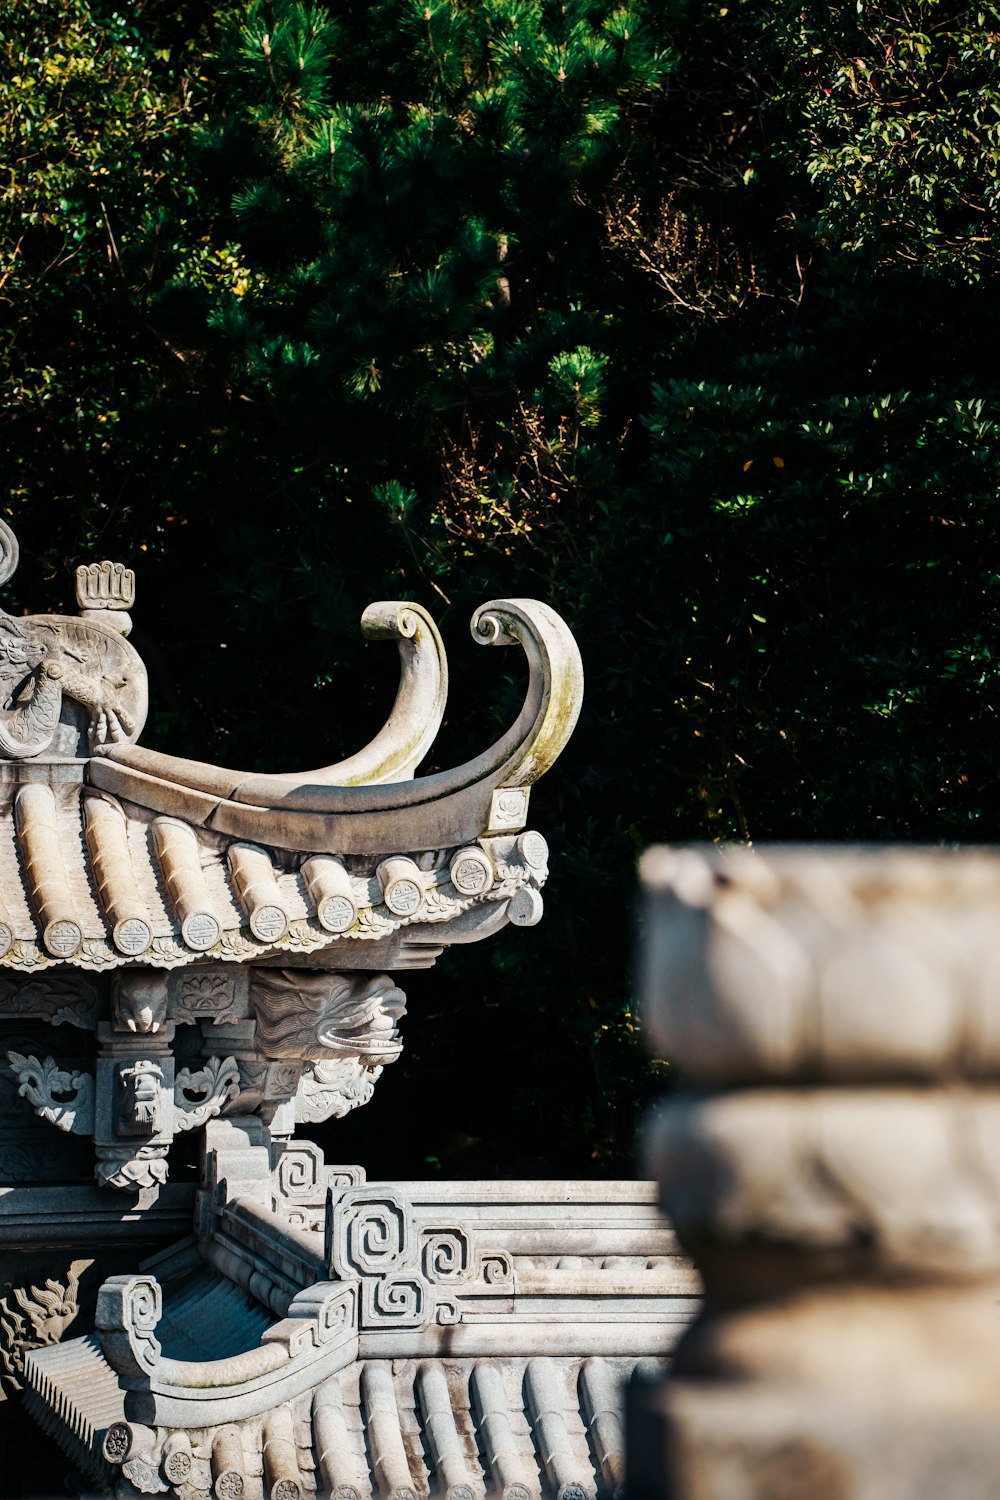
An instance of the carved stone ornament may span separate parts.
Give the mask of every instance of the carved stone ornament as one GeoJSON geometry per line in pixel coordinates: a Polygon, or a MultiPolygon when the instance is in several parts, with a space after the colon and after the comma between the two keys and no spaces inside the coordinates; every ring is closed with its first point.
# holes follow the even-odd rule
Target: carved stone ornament
{"type": "MultiPolygon", "coordinates": [[[[106,561],[80,567],[77,588],[82,617],[0,615],[0,756],[12,769],[0,782],[0,863],[0,966],[32,971],[57,961],[95,972],[141,964],[149,971],[196,963],[205,955],[228,963],[329,953],[346,944],[384,943],[403,929],[456,925],[470,912],[494,912],[499,924],[530,925],[541,913],[539,889],[547,873],[545,842],[538,834],[526,839],[530,786],[555,760],[572,732],[583,695],[579,652],[563,621],[538,600],[495,600],[479,609],[471,622],[474,641],[490,647],[521,646],[528,660],[529,683],[522,713],[493,746],[464,765],[420,779],[413,774],[435,738],[446,705],[447,663],[437,627],[420,605],[396,601],[374,604],[361,619],[369,639],[396,641],[402,666],[399,690],[387,723],[366,748],[345,760],[302,773],[253,775],[179,759],[136,746],[147,711],[146,669],[126,639],[135,576],[123,565],[106,561]]],[[[115,1015],[135,1030],[156,1030],[163,1018],[163,993],[148,972],[134,993],[126,985],[115,1001],[115,1015]]],[[[17,541],[0,521],[0,584],[14,573],[17,541]]],[[[331,968],[369,967],[364,959],[329,964],[331,968]]]]}
{"type": "Polygon", "coordinates": [[[55,1026],[66,1024],[83,1030],[94,1030],[100,1014],[100,999],[96,986],[79,974],[67,975],[55,973],[22,979],[0,976],[0,1021],[37,1019],[46,1021],[55,1026]]]}
{"type": "MultiPolygon", "coordinates": [[[[0,695],[6,702],[0,713],[0,753],[11,758],[34,757],[54,748],[57,753],[77,753],[76,726],[62,714],[64,698],[78,705],[85,715],[87,743],[93,749],[134,739],[142,729],[147,711],[146,673],[143,664],[118,631],[93,622],[92,618],[41,616],[13,617],[0,612],[0,695]]],[[[16,569],[18,560],[17,542],[9,528],[0,521],[0,583],[8,581],[16,569]]]]}
{"type": "Polygon", "coordinates": [[[929,1500],[943,1488],[967,1498],[992,1493],[1000,1458],[994,1403],[1000,1396],[1000,1351],[982,1332],[993,1321],[1000,1288],[1000,857],[992,850],[789,847],[757,850],[657,849],[645,855],[644,1011],[653,1048],[680,1066],[691,1087],[664,1101],[649,1142],[666,1209],[703,1275],[707,1301],[678,1348],[671,1381],[637,1393],[636,1431],[645,1455],[629,1477],[641,1497],[749,1495],[738,1475],[753,1474],[756,1494],[860,1500],[886,1492],[929,1500]]]}
{"type": "MultiPolygon", "coordinates": [[[[78,572],[78,621],[0,617],[0,683],[0,972],[0,1022],[17,1022],[6,1042],[18,1085],[78,1178],[82,1149],[65,1132],[92,1135],[96,1186],[76,1182],[25,1203],[3,1198],[3,1236],[100,1234],[117,1259],[128,1235],[136,1246],[135,1273],[103,1280],[92,1333],[43,1347],[70,1304],[24,1290],[42,1320],[22,1358],[25,1409],[61,1442],[95,1491],[169,1496],[176,1500],[422,1500],[433,1493],[447,1500],[590,1500],[621,1487],[620,1441],[609,1392],[689,1314],[695,1292],[645,1184],[366,1183],[362,1167],[326,1164],[316,1144],[291,1138],[297,1126],[343,1115],[369,1099],[382,1070],[399,1056],[405,999],[396,974],[430,966],[446,949],[539,921],[549,860],[545,838],[528,827],[531,786],[554,763],[572,732],[583,695],[579,653],[567,626],[544,603],[493,599],[472,617],[474,642],[523,654],[527,677],[522,709],[495,742],[465,764],[418,776],[444,715],[448,663],[428,611],[407,601],[383,601],[364,612],[362,633],[399,650],[400,686],[384,728],[354,756],[310,770],[261,774],[176,758],[135,744],[145,713],[145,673],[126,638],[136,581],[126,566],[100,561],[78,572]],[[164,1190],[174,1138],[203,1131],[198,1180],[187,1170],[164,1190]],[[78,1027],[71,1066],[24,1020],[78,1027]],[[6,989],[3,970],[39,978],[6,989]]],[[[23,1127],[26,1114],[9,1078],[5,1091],[23,1127]]],[[[0,1309],[25,1317],[25,1301],[10,1296],[0,1309]]]]}
{"type": "Polygon", "coordinates": [[[316,1123],[332,1118],[341,1118],[351,1110],[367,1103],[371,1099],[375,1084],[383,1071],[381,1065],[373,1067],[366,1065],[357,1057],[305,1063],[299,1080],[295,1100],[295,1118],[297,1123],[304,1124],[316,1123]]]}
{"type": "Polygon", "coordinates": [[[156,1062],[140,1058],[118,1068],[119,1107],[116,1133],[120,1136],[150,1137],[160,1131],[160,1089],[163,1082],[163,1070],[156,1062]]]}
{"type": "Polygon", "coordinates": [[[363,1187],[343,1193],[332,1203],[330,1259],[331,1271],[344,1279],[360,1277],[381,1277],[400,1269],[416,1266],[416,1248],[412,1209],[400,1193],[387,1191],[384,1187],[363,1187]]]}
{"type": "Polygon", "coordinates": [[[434,1307],[430,1289],[422,1276],[415,1272],[403,1272],[398,1274],[366,1278],[362,1280],[361,1327],[368,1329],[391,1327],[400,1328],[418,1328],[434,1316],[434,1307]]]}
{"type": "Polygon", "coordinates": [[[202,1069],[193,1072],[183,1068],[176,1076],[174,1092],[175,1108],[175,1130],[182,1131],[201,1127],[211,1118],[217,1116],[228,1102],[238,1096],[240,1091],[239,1069],[235,1059],[210,1057],[202,1069]],[[193,1104],[190,1095],[200,1096],[193,1104]]]}
{"type": "Polygon", "coordinates": [[[405,995],[387,974],[310,973],[268,969],[255,972],[251,978],[250,1001],[257,1020],[257,1043],[264,1056],[272,1058],[298,1058],[326,1062],[334,1057],[353,1059],[366,1068],[396,1060],[402,1047],[396,1023],[405,1013],[405,995]]]}
{"type": "Polygon", "coordinates": [[[447,1323],[460,1319],[449,1291],[477,1286],[483,1296],[488,1288],[495,1294],[513,1288],[513,1259],[499,1247],[483,1248],[465,1226],[421,1221],[411,1200],[399,1189],[390,1190],[384,1185],[366,1185],[339,1191],[329,1190],[326,1232],[326,1253],[330,1271],[344,1280],[361,1282],[361,1327],[419,1327],[430,1322],[447,1323]]]}
{"type": "Polygon", "coordinates": [[[50,1055],[43,1060],[11,1051],[6,1056],[19,1082],[19,1094],[26,1098],[38,1116],[63,1131],[78,1134],[92,1134],[94,1127],[94,1077],[84,1072],[71,1072],[60,1068],[50,1055]]]}
{"type": "Polygon", "coordinates": [[[9,1392],[20,1390],[25,1354],[30,1350],[43,1348],[58,1343],[79,1314],[78,1293],[80,1276],[94,1263],[90,1258],[71,1261],[64,1282],[46,1277],[43,1286],[14,1286],[0,1300],[0,1400],[6,1400],[9,1392]]]}
{"type": "Polygon", "coordinates": [[[154,1371],[161,1357],[161,1347],[154,1333],[162,1315],[162,1294],[158,1283],[153,1277],[120,1275],[109,1278],[104,1282],[98,1295],[96,1322],[105,1356],[114,1368],[128,1378],[142,1382],[154,1371]]]}
{"type": "MultiPolygon", "coordinates": [[[[443,719],[448,665],[437,626],[423,607],[403,600],[374,603],[361,618],[365,637],[395,643],[400,659],[399,689],[384,728],[356,755],[305,772],[252,774],[177,758],[137,746],[147,711],[146,669],[127,640],[136,577],[124,564],[106,560],[81,565],[76,575],[80,617],[0,615],[0,806],[0,1019],[66,1023],[98,1035],[95,1070],[67,1068],[19,1043],[13,1064],[21,1092],[45,1122],[71,1134],[93,1134],[97,1183],[149,1194],[165,1181],[171,1139],[235,1108],[257,1115],[283,1140],[300,1124],[341,1116],[368,1100],[383,1068],[399,1056],[405,997],[391,970],[430,966],[445,948],[539,920],[548,846],[527,824],[531,785],[554,763],[572,732],[583,699],[580,654],[565,623],[539,600],[493,600],[477,610],[470,625],[477,645],[523,651],[528,677],[522,712],[492,746],[462,766],[417,776],[443,719]],[[174,1079],[176,1027],[199,1028],[201,1036],[179,1046],[185,1065],[174,1079]],[[4,971],[55,971],[18,985],[1,977],[4,971]]],[[[17,540],[0,521],[0,585],[17,564],[17,540]]]]}
{"type": "Polygon", "coordinates": [[[98,1143],[96,1147],[95,1178],[100,1185],[128,1191],[157,1188],[166,1182],[168,1172],[167,1147],[162,1145],[147,1145],[136,1147],[119,1147],[98,1143]]]}
{"type": "Polygon", "coordinates": [[[124,972],[114,978],[112,1007],[115,1027],[139,1033],[156,1033],[167,1017],[168,975],[162,972],[143,968],[124,972]]]}
{"type": "Polygon", "coordinates": [[[663,1346],[690,1313],[696,1287],[656,1209],[651,1183],[456,1183],[362,1184],[307,1142],[291,1143],[273,1163],[274,1143],[260,1119],[239,1115],[207,1122],[196,1245],[188,1241],[162,1253],[137,1276],[112,1278],[101,1291],[95,1339],[27,1355],[25,1381],[32,1407],[57,1435],[71,1427],[91,1444],[90,1478],[110,1477],[121,1493],[166,1493],[183,1500],[202,1495],[337,1500],[378,1495],[474,1500],[492,1492],[515,1500],[592,1500],[621,1491],[623,1462],[619,1389],[640,1358],[663,1346]],[[306,1219],[328,1194],[325,1237],[306,1219]]]}
{"type": "Polygon", "coordinates": [[[207,971],[184,970],[168,975],[168,1008],[171,1019],[176,1023],[198,1024],[205,1021],[213,1026],[241,1020],[248,1014],[245,994],[246,974],[237,969],[220,967],[207,971]]]}

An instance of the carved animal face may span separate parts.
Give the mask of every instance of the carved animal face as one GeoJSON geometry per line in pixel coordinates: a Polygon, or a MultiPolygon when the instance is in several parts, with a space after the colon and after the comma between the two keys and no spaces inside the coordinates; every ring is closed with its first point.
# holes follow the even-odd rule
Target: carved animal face
{"type": "Polygon", "coordinates": [[[370,976],[356,975],[356,982],[347,993],[333,987],[316,1025],[316,1035],[323,1047],[343,1055],[359,1056],[364,1063],[394,1061],[402,1048],[396,1024],[405,1012],[405,996],[388,974],[376,974],[370,976]]]}
{"type": "Polygon", "coordinates": [[[387,974],[339,973],[261,969],[253,972],[250,997],[257,1020],[257,1037],[265,1056],[274,1058],[293,1057],[321,1060],[337,1057],[355,1057],[367,1067],[394,1061],[402,1048],[396,1024],[405,1011],[405,996],[387,974]]]}

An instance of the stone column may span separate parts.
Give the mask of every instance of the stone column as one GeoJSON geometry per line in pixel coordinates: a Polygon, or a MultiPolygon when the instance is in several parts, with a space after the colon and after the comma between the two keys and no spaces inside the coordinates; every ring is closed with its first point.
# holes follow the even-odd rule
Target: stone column
{"type": "Polygon", "coordinates": [[[776,847],[768,850],[652,849],[642,861],[645,906],[642,985],[649,1042],[676,1070],[679,1085],[652,1126],[650,1148],[664,1208],[704,1278],[705,1302],[678,1349],[671,1379],[632,1393],[630,1500],[994,1500],[1000,1480],[1000,852],[923,849],[776,847]]]}

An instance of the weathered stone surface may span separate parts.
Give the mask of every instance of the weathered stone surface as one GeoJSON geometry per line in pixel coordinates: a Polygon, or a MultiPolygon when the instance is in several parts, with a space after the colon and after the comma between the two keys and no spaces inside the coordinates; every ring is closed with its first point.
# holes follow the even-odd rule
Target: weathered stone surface
{"type": "Polygon", "coordinates": [[[203,1464],[235,1494],[271,1471],[274,1484],[300,1482],[305,1493],[435,1492],[482,1497],[495,1486],[533,1500],[617,1494],[622,1481],[620,1386],[639,1360],[669,1348],[696,1305],[698,1283],[657,1211],[652,1183],[365,1183],[359,1170],[326,1166],[314,1145],[292,1143],[273,1166],[261,1122],[239,1117],[207,1126],[198,1246],[184,1246],[102,1286],[97,1313],[98,1336],[24,1356],[32,1410],[59,1430],[87,1434],[93,1452],[83,1467],[96,1478],[105,1462],[116,1472],[158,1474],[164,1493],[185,1494],[165,1462],[203,1464]],[[98,1401],[110,1417],[102,1430],[90,1420],[98,1401]]]}
{"type": "MultiPolygon", "coordinates": [[[[430,966],[449,943],[479,941],[507,925],[529,925],[540,919],[549,854],[542,835],[525,830],[530,786],[555,760],[572,732],[583,696],[579,651],[562,619],[537,600],[495,600],[475,613],[472,636],[482,645],[521,645],[528,662],[528,683],[523,712],[494,746],[464,766],[414,779],[440,725],[447,695],[447,661],[436,625],[421,606],[393,600],[370,606],[360,623],[368,638],[397,643],[400,684],[389,719],[370,744],[349,759],[308,772],[259,776],[178,759],[134,746],[146,715],[146,673],[125,637],[136,588],[131,569],[103,561],[78,570],[77,593],[83,619],[0,616],[0,971],[57,970],[52,988],[0,980],[0,1017],[69,1023],[98,1037],[97,1055],[88,1067],[11,1039],[5,1050],[18,1094],[44,1123],[67,1135],[94,1137],[96,1180],[151,1202],[166,1179],[172,1138],[226,1112],[258,1113],[280,1143],[301,1123],[341,1115],[367,1101],[383,1067],[399,1056],[404,996],[387,969],[430,966]],[[113,984],[67,986],[66,968],[114,975],[113,984]],[[200,1042],[176,1038],[176,1027],[198,1027],[200,1042]]],[[[0,521],[0,584],[17,566],[17,541],[0,521]]]]}
{"type": "Polygon", "coordinates": [[[1000,1078],[1000,935],[995,920],[1000,901],[1000,857],[983,849],[957,855],[946,850],[776,850],[764,857],[748,850],[703,853],[690,849],[649,851],[641,870],[651,919],[644,949],[645,988],[650,1002],[647,1023],[650,1044],[699,1078],[714,1081],[929,1081],[948,1075],[981,1081],[1000,1078]]]}
{"type": "Polygon", "coordinates": [[[634,1388],[629,1491],[645,1500],[667,1496],[695,1500],[931,1500],[932,1496],[984,1497],[995,1489],[1000,1453],[995,1414],[1000,1392],[1000,1343],[988,1335],[1000,1287],[1000,947],[1000,855],[990,851],[777,848],[763,851],[653,850],[643,860],[646,912],[642,982],[649,1037],[698,1090],[667,1100],[651,1128],[649,1148],[666,1209],[704,1277],[706,1303],[678,1346],[672,1380],[634,1388]]]}
{"type": "MultiPolygon", "coordinates": [[[[166,1181],[174,1138],[203,1132],[202,1183],[179,1222],[195,1232],[144,1263],[91,1266],[97,1310],[80,1315],[73,1260],[66,1276],[24,1281],[0,1307],[0,1327],[28,1410],[61,1444],[96,1492],[196,1500],[413,1500],[434,1493],[452,1500],[591,1500],[620,1493],[623,1463],[619,1389],[636,1364],[668,1349],[698,1302],[699,1282],[657,1212],[650,1183],[367,1183],[361,1167],[326,1164],[315,1144],[290,1139],[299,1125],[341,1115],[367,1101],[383,1068],[399,1056],[405,999],[395,971],[430,966],[446,947],[540,921],[549,847],[528,825],[530,787],[555,761],[573,730],[583,693],[579,651],[563,621],[538,600],[492,600],[472,618],[477,644],[523,649],[529,673],[522,712],[492,747],[464,765],[419,778],[447,701],[447,659],[433,619],[418,605],[389,600],[364,612],[363,633],[398,646],[401,683],[385,728],[354,757],[304,773],[258,775],[181,760],[136,746],[147,706],[143,665],[127,642],[136,580],[123,565],[101,561],[78,570],[79,620],[0,617],[0,926],[0,1019],[8,1065],[0,1065],[0,1152],[7,1150],[3,1125],[57,1142],[61,1162],[88,1145],[99,1188],[0,1192],[0,1243],[46,1237],[73,1250],[149,1224],[177,1230],[177,1189],[166,1181]]],[[[17,544],[0,522],[0,582],[14,569],[17,544]]]]}
{"type": "MultiPolygon", "coordinates": [[[[433,924],[442,930],[478,904],[499,904],[523,925],[547,873],[546,844],[538,834],[524,838],[530,785],[554,762],[572,732],[582,700],[582,672],[576,642],[558,615],[536,600],[494,600],[477,611],[471,627],[480,644],[523,647],[530,675],[524,708],[513,726],[488,751],[461,767],[413,779],[440,726],[447,693],[447,662],[435,623],[421,606],[397,601],[371,605],[361,622],[369,639],[396,641],[402,670],[396,702],[385,726],[367,747],[343,761],[304,773],[257,776],[179,759],[134,746],[146,716],[146,677],[141,661],[124,639],[135,592],[132,571],[107,561],[79,569],[77,590],[84,618],[0,616],[0,967],[32,971],[58,962],[96,971],[138,964],[167,968],[211,955],[224,961],[253,962],[269,954],[325,954],[329,967],[354,967],[341,950],[362,941],[382,942],[406,926],[433,924]]],[[[0,522],[0,583],[15,570],[18,547],[8,528],[0,522]]]]}

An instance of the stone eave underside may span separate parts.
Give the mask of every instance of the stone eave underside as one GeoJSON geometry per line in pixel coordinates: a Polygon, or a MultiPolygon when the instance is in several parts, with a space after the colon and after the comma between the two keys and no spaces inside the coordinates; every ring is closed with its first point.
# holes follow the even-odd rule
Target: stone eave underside
{"type": "MultiPolygon", "coordinates": [[[[58,963],[96,972],[138,963],[167,968],[208,959],[242,963],[287,955],[293,960],[341,945],[383,940],[406,928],[432,927],[437,931],[475,907],[500,907],[522,892],[534,899],[547,874],[547,850],[540,835],[510,833],[481,838],[463,850],[401,851],[394,858],[291,853],[230,838],[116,798],[83,784],[86,762],[37,768],[24,781],[0,781],[0,967],[32,972],[58,963]],[[456,860],[464,876],[465,891],[455,884],[456,860]]],[[[351,958],[338,952],[335,966],[351,968],[351,958]]]]}

